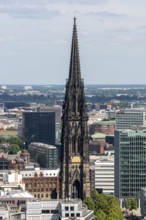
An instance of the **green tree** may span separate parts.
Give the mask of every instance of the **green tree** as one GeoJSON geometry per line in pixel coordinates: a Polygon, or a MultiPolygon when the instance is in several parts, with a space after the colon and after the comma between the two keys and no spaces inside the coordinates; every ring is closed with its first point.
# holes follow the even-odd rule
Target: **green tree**
{"type": "Polygon", "coordinates": [[[9,152],[9,154],[18,154],[16,153],[20,151],[20,146],[18,144],[14,144],[10,147],[9,152]]]}
{"type": "Polygon", "coordinates": [[[3,153],[4,152],[9,152],[9,154],[14,154],[18,152],[19,151],[20,151],[22,144],[22,139],[20,138],[14,137],[6,138],[0,137],[0,144],[7,144],[11,145],[8,149],[3,147],[3,146],[0,147],[3,153]]]}
{"type": "Polygon", "coordinates": [[[107,216],[106,220],[123,220],[123,215],[121,209],[120,211],[116,205],[115,207],[111,208],[107,216]]]}
{"type": "Polygon", "coordinates": [[[4,143],[5,142],[5,138],[1,137],[0,138],[0,143],[4,143]]]}
{"type": "Polygon", "coordinates": [[[94,202],[99,198],[99,193],[94,189],[92,192],[92,198],[94,202]]]}
{"type": "Polygon", "coordinates": [[[129,197],[127,204],[126,203],[126,208],[130,210],[130,211],[134,210],[138,208],[138,206],[136,198],[132,197],[130,199],[129,197]]]}
{"type": "Polygon", "coordinates": [[[94,218],[94,220],[106,220],[106,215],[100,208],[94,218]]]}
{"type": "Polygon", "coordinates": [[[8,141],[8,143],[12,144],[16,144],[20,146],[22,145],[22,139],[14,137],[10,137],[7,141],[8,141]]]}
{"type": "Polygon", "coordinates": [[[83,202],[86,206],[87,204],[88,209],[93,210],[94,210],[94,204],[93,200],[89,197],[86,197],[83,202]]]}
{"type": "Polygon", "coordinates": [[[118,203],[115,197],[110,195],[100,194],[95,190],[93,190],[92,194],[92,198],[94,205],[94,210],[95,220],[123,220],[123,216],[122,211],[120,208],[118,203]]]}
{"type": "Polygon", "coordinates": [[[98,200],[95,201],[95,207],[96,205],[95,210],[95,214],[97,214],[99,210],[101,210],[107,215],[109,212],[109,204],[107,200],[107,196],[104,194],[99,194],[98,200]]]}

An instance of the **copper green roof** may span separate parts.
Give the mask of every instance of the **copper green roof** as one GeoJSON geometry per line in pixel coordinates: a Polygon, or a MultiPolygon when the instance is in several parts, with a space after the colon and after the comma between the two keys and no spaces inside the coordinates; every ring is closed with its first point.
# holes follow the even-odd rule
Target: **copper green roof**
{"type": "Polygon", "coordinates": [[[116,123],[116,121],[114,120],[110,120],[112,121],[102,121],[92,123],[94,124],[98,124],[107,125],[111,125],[111,124],[115,125],[116,123]]]}
{"type": "Polygon", "coordinates": [[[106,137],[106,135],[102,133],[96,132],[98,133],[96,133],[92,135],[91,134],[92,139],[102,139],[106,137]]]}

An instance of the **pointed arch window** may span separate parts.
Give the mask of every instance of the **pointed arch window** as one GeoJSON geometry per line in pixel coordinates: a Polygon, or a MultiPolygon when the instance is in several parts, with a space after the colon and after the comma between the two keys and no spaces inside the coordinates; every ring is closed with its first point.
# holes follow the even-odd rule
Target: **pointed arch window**
{"type": "Polygon", "coordinates": [[[72,191],[72,197],[75,198],[80,198],[80,197],[81,188],[79,180],[75,180],[73,184],[72,191]]]}
{"type": "Polygon", "coordinates": [[[76,151],[75,147],[76,149],[76,140],[74,135],[72,138],[72,152],[74,155],[76,151]]]}

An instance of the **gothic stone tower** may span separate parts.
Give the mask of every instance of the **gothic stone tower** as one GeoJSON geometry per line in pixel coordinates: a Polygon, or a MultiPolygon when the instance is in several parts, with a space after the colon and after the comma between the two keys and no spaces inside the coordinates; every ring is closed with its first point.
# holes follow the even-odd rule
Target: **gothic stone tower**
{"type": "Polygon", "coordinates": [[[77,197],[83,199],[88,196],[90,196],[90,182],[89,163],[88,140],[88,131],[87,124],[88,118],[86,108],[85,98],[84,93],[84,85],[83,81],[81,77],[80,65],[78,44],[76,22],[76,18],[74,18],[73,33],[72,40],[71,55],[70,62],[69,77],[66,84],[66,89],[65,98],[63,106],[62,119],[62,131],[61,144],[62,148],[61,162],[60,193],[60,197],[63,199],[67,197],[71,197],[73,198],[77,197]]]}

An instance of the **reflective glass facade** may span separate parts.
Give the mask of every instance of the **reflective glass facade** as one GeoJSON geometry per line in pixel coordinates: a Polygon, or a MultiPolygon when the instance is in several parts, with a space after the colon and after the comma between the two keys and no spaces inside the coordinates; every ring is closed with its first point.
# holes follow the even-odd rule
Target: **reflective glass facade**
{"type": "Polygon", "coordinates": [[[146,131],[127,130],[124,130],[120,131],[116,131],[115,134],[115,195],[120,198],[126,198],[134,196],[135,197],[140,197],[140,190],[142,187],[146,187],[146,131]]]}
{"type": "Polygon", "coordinates": [[[54,145],[55,143],[55,112],[24,112],[23,115],[23,138],[27,146],[30,142],[39,142],[54,145]]]}
{"type": "Polygon", "coordinates": [[[133,126],[143,126],[145,122],[145,113],[143,111],[131,110],[121,110],[120,112],[116,113],[116,130],[123,129],[133,129],[133,126]]]}

